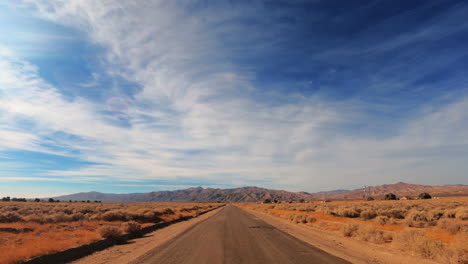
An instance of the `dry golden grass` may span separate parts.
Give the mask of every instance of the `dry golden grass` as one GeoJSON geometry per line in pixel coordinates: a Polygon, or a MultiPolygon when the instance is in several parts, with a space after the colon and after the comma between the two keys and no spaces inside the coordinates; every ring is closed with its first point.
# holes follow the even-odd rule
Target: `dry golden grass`
{"type": "Polygon", "coordinates": [[[16,263],[34,257],[82,245],[102,238],[117,237],[123,233],[138,233],[144,227],[155,223],[169,221],[185,216],[194,215],[219,205],[217,204],[175,203],[54,203],[18,202],[0,202],[0,253],[0,263],[16,263]]]}
{"type": "Polygon", "coordinates": [[[336,201],[325,203],[318,202],[302,203],[258,204],[249,203],[239,204],[240,206],[284,218],[296,223],[301,223],[315,226],[317,228],[331,232],[335,232],[343,236],[373,243],[387,243],[411,254],[445,263],[468,263],[468,197],[450,197],[441,199],[421,200],[387,201],[336,201]],[[314,221],[295,220],[296,218],[303,219],[307,217],[313,217],[314,221]]]}

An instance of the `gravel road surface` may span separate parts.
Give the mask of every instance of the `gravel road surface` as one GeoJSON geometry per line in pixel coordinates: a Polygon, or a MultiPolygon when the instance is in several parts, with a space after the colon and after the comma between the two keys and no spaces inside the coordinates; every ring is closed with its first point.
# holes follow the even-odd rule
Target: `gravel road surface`
{"type": "Polygon", "coordinates": [[[183,263],[187,264],[220,263],[232,264],[245,263],[259,264],[264,263],[279,263],[283,264],[292,263],[319,263],[323,264],[330,263],[351,263],[327,253],[275,228],[254,216],[232,205],[228,205],[218,213],[204,221],[199,223],[173,239],[149,252],[135,261],[134,264],[160,263],[165,264],[178,264],[183,263]]]}

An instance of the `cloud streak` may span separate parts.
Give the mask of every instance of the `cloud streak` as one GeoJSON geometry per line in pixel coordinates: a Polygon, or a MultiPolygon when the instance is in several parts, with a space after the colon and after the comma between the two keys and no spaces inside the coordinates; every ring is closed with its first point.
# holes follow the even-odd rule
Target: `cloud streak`
{"type": "MultiPolygon", "coordinates": [[[[322,93],[301,93],[293,89],[297,84],[290,82],[291,92],[283,92],[290,84],[280,83],[280,90],[261,80],[259,70],[239,61],[251,54],[268,54],[276,51],[282,42],[276,37],[292,25],[276,22],[284,13],[279,11],[261,21],[250,22],[262,28],[269,21],[275,21],[278,27],[259,32],[260,36],[246,33],[246,25],[255,10],[241,6],[187,6],[165,1],[147,1],[140,4],[122,1],[27,1],[41,18],[81,30],[89,37],[89,41],[103,49],[100,59],[104,72],[94,74],[126,79],[137,87],[130,95],[112,90],[107,97],[96,100],[77,96],[68,98],[61,87],[53,85],[42,78],[36,66],[4,49],[0,49],[0,150],[24,150],[66,156],[93,164],[76,169],[50,169],[45,175],[75,179],[81,177],[111,178],[117,181],[134,180],[171,180],[174,186],[186,186],[177,182],[188,179],[210,185],[221,183],[234,186],[260,183],[267,187],[314,191],[326,188],[357,187],[362,184],[377,184],[401,180],[438,184],[440,174],[450,172],[446,179],[451,183],[467,183],[463,175],[468,154],[463,147],[468,145],[468,99],[465,95],[466,86],[411,107],[406,118],[399,116],[393,120],[375,112],[397,112],[397,108],[404,109],[409,96],[399,104],[385,104],[381,98],[366,99],[371,89],[381,94],[409,88],[419,77],[412,72],[400,78],[388,73],[403,72],[405,60],[397,61],[377,72],[369,83],[352,96],[334,98],[322,93]],[[253,48],[241,49],[251,43],[253,48]]],[[[353,53],[372,59],[431,36],[428,32],[442,31],[434,25],[414,35],[399,35],[391,40],[361,48],[359,42],[307,56],[305,64],[316,60],[334,62],[344,53],[351,59],[353,53]]],[[[460,54],[446,55],[418,73],[426,75],[458,59],[460,54]]],[[[334,84],[322,75],[310,82],[317,87],[334,84]]],[[[345,77],[336,62],[329,70],[330,76],[345,77]]],[[[453,21],[447,16],[440,16],[440,20],[452,25],[453,21]]],[[[464,31],[464,24],[452,31],[464,31]]],[[[428,90],[438,89],[425,83],[428,90]]],[[[359,84],[350,78],[350,85],[359,84]]],[[[258,4],[258,9],[267,8],[262,4],[258,4]]],[[[386,28],[385,23],[375,28],[386,28]]]]}

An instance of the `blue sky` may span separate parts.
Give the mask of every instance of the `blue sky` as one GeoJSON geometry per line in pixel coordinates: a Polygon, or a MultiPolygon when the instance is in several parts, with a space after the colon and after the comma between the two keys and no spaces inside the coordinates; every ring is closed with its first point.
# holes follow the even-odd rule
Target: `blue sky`
{"type": "Polygon", "coordinates": [[[227,188],[252,185],[295,191],[313,191],[353,188],[401,181],[424,184],[468,184],[468,47],[468,4],[463,1],[209,1],[113,1],[7,0],[0,3],[0,195],[36,197],[91,190],[120,193],[178,189],[194,186],[227,188]]]}

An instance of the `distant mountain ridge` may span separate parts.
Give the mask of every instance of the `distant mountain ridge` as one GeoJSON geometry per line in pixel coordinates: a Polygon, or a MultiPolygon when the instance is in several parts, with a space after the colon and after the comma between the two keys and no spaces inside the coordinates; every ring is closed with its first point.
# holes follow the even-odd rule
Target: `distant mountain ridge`
{"type": "MultiPolygon", "coordinates": [[[[171,191],[162,191],[143,193],[117,194],[94,192],[86,192],[54,197],[54,199],[65,200],[76,200],[80,201],[85,200],[97,200],[105,202],[212,202],[221,202],[225,203],[234,202],[261,202],[267,199],[281,201],[298,201],[303,200],[307,201],[329,199],[337,200],[356,199],[363,199],[365,194],[364,188],[353,190],[337,190],[313,193],[301,192],[290,192],[282,190],[273,190],[256,187],[247,187],[227,189],[204,188],[200,187],[194,187],[186,189],[171,191]]],[[[411,197],[416,196],[423,192],[427,192],[433,196],[468,196],[468,185],[455,185],[431,186],[400,182],[393,184],[387,184],[370,187],[365,191],[375,199],[381,199],[388,193],[393,193],[400,197],[407,196],[411,197]]]]}
{"type": "Polygon", "coordinates": [[[53,199],[66,200],[76,200],[80,201],[85,200],[97,200],[105,202],[187,202],[260,202],[266,199],[282,201],[298,201],[303,200],[307,201],[312,200],[313,196],[305,192],[291,192],[280,190],[272,190],[256,187],[247,187],[228,189],[220,189],[195,187],[182,190],[168,191],[163,191],[144,193],[122,194],[112,194],[93,192],[79,193],[55,197],[53,199]]]}
{"type": "Polygon", "coordinates": [[[364,188],[353,190],[341,190],[325,192],[311,193],[317,199],[362,199],[366,193],[372,197],[377,199],[381,199],[388,193],[393,193],[400,197],[406,196],[411,197],[417,196],[421,193],[426,192],[434,196],[468,196],[468,186],[459,184],[455,185],[431,186],[428,185],[412,184],[401,182],[393,184],[387,184],[376,186],[371,186],[365,190],[364,188]]]}

